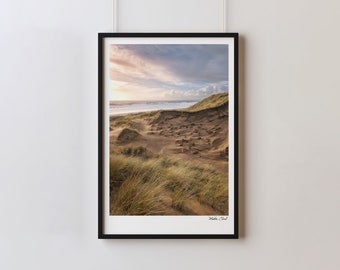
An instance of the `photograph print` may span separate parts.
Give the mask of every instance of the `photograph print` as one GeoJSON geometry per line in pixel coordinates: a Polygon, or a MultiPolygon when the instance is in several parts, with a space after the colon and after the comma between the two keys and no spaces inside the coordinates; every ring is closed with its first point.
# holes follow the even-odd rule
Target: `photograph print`
{"type": "Polygon", "coordinates": [[[169,238],[173,237],[184,238],[237,238],[237,162],[235,158],[237,150],[237,88],[237,34],[193,34],[187,36],[172,34],[146,34],[139,36],[135,34],[99,34],[99,173],[99,238],[106,238],[169,238]]]}

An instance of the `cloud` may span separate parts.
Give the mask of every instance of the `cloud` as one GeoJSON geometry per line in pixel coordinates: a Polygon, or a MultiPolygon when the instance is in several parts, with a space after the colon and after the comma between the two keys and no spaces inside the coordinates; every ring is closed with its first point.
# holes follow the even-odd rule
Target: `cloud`
{"type": "Polygon", "coordinates": [[[134,82],[142,84],[142,83],[147,84],[154,81],[174,84],[179,83],[178,78],[170,71],[166,65],[159,64],[155,63],[137,55],[134,51],[126,49],[124,46],[110,45],[110,79],[119,81],[128,82],[134,82]]]}
{"type": "Polygon", "coordinates": [[[168,99],[183,100],[199,100],[209,96],[215,94],[228,91],[227,90],[227,81],[221,81],[223,82],[208,84],[203,87],[197,89],[193,89],[185,91],[175,90],[177,89],[171,89],[171,90],[164,93],[164,97],[168,99]]]}
{"type": "Polygon", "coordinates": [[[207,45],[191,44],[171,45],[166,45],[125,45],[128,50],[134,51],[134,53],[142,58],[147,59],[151,62],[160,65],[166,65],[168,70],[178,78],[183,81],[202,80],[200,81],[212,82],[226,80],[228,75],[228,46],[219,44],[213,45],[211,44],[207,45]]]}
{"type": "Polygon", "coordinates": [[[110,45],[110,79],[112,82],[112,96],[116,99],[148,99],[197,100],[216,93],[228,91],[228,49],[227,45],[215,45],[183,44],[179,45],[157,44],[146,44],[131,45],[110,45]]]}

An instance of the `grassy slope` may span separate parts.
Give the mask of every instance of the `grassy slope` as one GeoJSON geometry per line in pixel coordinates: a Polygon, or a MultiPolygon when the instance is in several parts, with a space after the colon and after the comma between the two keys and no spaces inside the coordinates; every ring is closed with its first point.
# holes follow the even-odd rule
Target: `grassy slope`
{"type": "Polygon", "coordinates": [[[192,112],[196,112],[207,109],[221,106],[228,102],[228,94],[226,93],[219,93],[221,94],[216,94],[208,97],[190,107],[184,110],[187,111],[192,112]]]}
{"type": "Polygon", "coordinates": [[[195,199],[202,203],[211,207],[222,214],[226,214],[227,210],[228,199],[227,176],[215,170],[209,166],[204,166],[200,165],[174,157],[164,156],[153,156],[145,155],[146,151],[143,147],[132,148],[130,147],[122,147],[119,154],[110,157],[110,185],[118,187],[118,191],[111,190],[111,194],[116,198],[111,208],[111,214],[116,215],[161,215],[168,214],[170,209],[175,209],[180,212],[183,212],[183,207],[186,201],[191,199],[195,199]]]}
{"type": "MultiPolygon", "coordinates": [[[[228,102],[228,94],[226,93],[222,93],[218,94],[212,95],[204,99],[190,107],[185,109],[179,110],[177,111],[195,112],[216,107],[218,107],[228,102]]],[[[133,124],[134,121],[141,119],[150,120],[157,116],[160,111],[153,111],[151,112],[146,112],[136,113],[120,116],[111,116],[110,119],[115,121],[114,127],[125,125],[131,126],[131,122],[133,124]]]]}

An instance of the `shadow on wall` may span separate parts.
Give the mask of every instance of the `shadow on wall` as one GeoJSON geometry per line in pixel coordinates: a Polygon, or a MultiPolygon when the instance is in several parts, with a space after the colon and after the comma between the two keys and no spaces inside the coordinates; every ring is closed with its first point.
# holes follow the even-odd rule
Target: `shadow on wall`
{"type": "Polygon", "coordinates": [[[246,237],[246,187],[246,148],[246,118],[245,120],[246,112],[246,82],[245,77],[246,79],[246,41],[243,36],[239,36],[239,237],[242,238],[246,237]]]}

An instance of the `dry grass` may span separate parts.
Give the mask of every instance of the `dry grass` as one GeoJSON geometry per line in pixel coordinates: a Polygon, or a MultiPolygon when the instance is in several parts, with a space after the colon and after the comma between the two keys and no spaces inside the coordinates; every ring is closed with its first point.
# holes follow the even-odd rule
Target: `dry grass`
{"type": "Polygon", "coordinates": [[[196,200],[222,214],[227,214],[228,208],[228,183],[227,176],[207,166],[198,165],[193,163],[172,157],[150,155],[150,153],[144,147],[131,147],[120,148],[117,153],[110,156],[110,192],[111,204],[110,215],[167,215],[175,210],[180,212],[184,204],[189,200],[196,200]]]}
{"type": "Polygon", "coordinates": [[[216,94],[208,97],[190,107],[186,109],[185,110],[185,111],[192,112],[197,112],[202,110],[206,110],[206,109],[218,107],[228,102],[228,94],[226,93],[219,93],[221,94],[216,94]]]}

